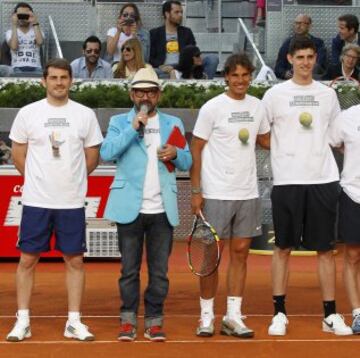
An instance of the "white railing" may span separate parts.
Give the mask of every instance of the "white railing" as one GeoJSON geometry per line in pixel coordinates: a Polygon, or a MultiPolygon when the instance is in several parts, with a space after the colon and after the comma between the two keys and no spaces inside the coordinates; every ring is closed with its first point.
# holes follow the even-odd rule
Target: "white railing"
{"type": "Polygon", "coordinates": [[[49,19],[50,32],[49,35],[49,46],[48,50],[50,50],[50,37],[51,35],[55,44],[56,51],[56,55],[55,57],[59,58],[63,58],[63,54],[61,49],[60,44],[57,33],[52,17],[49,15],[48,19],[49,19]]]}
{"type": "Polygon", "coordinates": [[[255,43],[253,39],[253,36],[249,31],[244,22],[240,17],[238,20],[238,24],[239,42],[240,40],[240,34],[242,30],[247,40],[251,46],[253,51],[255,55],[254,61],[255,68],[257,64],[257,61],[260,62],[261,68],[258,77],[261,73],[261,79],[272,80],[272,81],[276,80],[276,77],[272,69],[268,66],[266,64],[255,43]]]}

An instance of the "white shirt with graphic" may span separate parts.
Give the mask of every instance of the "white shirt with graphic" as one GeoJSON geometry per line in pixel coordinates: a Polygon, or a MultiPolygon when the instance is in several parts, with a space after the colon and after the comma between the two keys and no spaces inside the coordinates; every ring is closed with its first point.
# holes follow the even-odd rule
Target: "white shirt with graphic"
{"type": "MultiPolygon", "coordinates": [[[[41,68],[40,53],[40,47],[36,43],[36,38],[34,28],[30,27],[29,31],[25,33],[20,30],[22,29],[17,28],[18,46],[17,50],[11,50],[11,65],[13,68],[22,67],[28,67],[41,68]]],[[[8,30],[6,33],[6,40],[9,44],[12,34],[12,30],[8,30]]],[[[45,38],[43,32],[42,34],[43,38],[45,38]]]]}
{"type": "Polygon", "coordinates": [[[146,214],[153,214],[165,212],[163,205],[161,195],[160,182],[158,168],[158,162],[157,151],[161,145],[160,132],[159,117],[157,114],[156,116],[150,117],[147,124],[144,129],[144,141],[147,151],[148,159],[144,184],[143,191],[143,197],[142,206],[139,212],[146,214]]]}
{"type": "Polygon", "coordinates": [[[356,105],[342,112],[336,119],[334,124],[331,129],[331,144],[335,146],[340,146],[343,142],[345,147],[344,156],[344,166],[341,175],[341,179],[340,183],[345,193],[356,203],[360,204],[360,167],[359,163],[360,155],[360,105],[356,105]]]}
{"type": "Polygon", "coordinates": [[[13,123],[10,133],[10,139],[16,142],[28,145],[25,166],[25,178],[22,199],[24,205],[46,208],[61,209],[80,208],[84,206],[87,189],[87,173],[84,148],[99,145],[103,139],[95,113],[89,108],[70,100],[64,106],[56,107],[49,104],[46,98],[26,106],[20,109],[13,123]]]}
{"type": "MultiPolygon", "coordinates": [[[[116,49],[115,53],[113,54],[113,58],[112,62],[119,62],[121,58],[121,48],[124,43],[129,39],[133,37],[134,36],[130,35],[129,36],[122,32],[121,31],[119,38],[116,49]]],[[[117,30],[116,26],[112,28],[110,28],[107,33],[107,36],[111,37],[115,37],[117,30]]]]}
{"type": "Polygon", "coordinates": [[[201,184],[204,198],[223,200],[245,200],[259,197],[257,184],[256,161],[255,152],[256,138],[258,134],[264,134],[270,131],[270,126],[264,118],[263,107],[261,101],[247,94],[243,100],[236,100],[231,98],[226,94],[220,94],[203,105],[200,110],[193,133],[197,137],[207,141],[202,153],[201,184]],[[243,142],[239,138],[239,131],[248,133],[248,140],[243,142]]]}
{"type": "Polygon", "coordinates": [[[263,101],[265,108],[266,117],[271,126],[271,161],[274,180],[274,185],[311,184],[318,184],[327,183],[339,180],[338,169],[329,144],[329,127],[340,111],[338,99],[334,90],[316,81],[312,81],[311,85],[298,85],[292,80],[288,80],[269,89],[265,94],[263,101]]]}

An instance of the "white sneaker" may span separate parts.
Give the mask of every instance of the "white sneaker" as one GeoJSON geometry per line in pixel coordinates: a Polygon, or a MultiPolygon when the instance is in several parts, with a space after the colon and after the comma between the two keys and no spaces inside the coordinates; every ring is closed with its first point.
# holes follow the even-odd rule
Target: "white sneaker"
{"type": "Polygon", "coordinates": [[[354,334],[351,328],[345,324],[343,316],[339,314],[332,314],[322,320],[322,329],[324,332],[328,332],[333,333],[336,335],[350,335],[354,334]]]}
{"type": "Polygon", "coordinates": [[[225,335],[243,338],[250,338],[254,337],[254,331],[246,326],[243,321],[246,317],[244,316],[240,316],[235,319],[231,319],[226,316],[224,316],[222,322],[220,334],[225,335]]]}
{"type": "Polygon", "coordinates": [[[196,335],[200,337],[211,337],[214,335],[215,331],[214,325],[215,319],[213,318],[209,321],[207,320],[208,322],[205,321],[200,318],[199,321],[199,325],[196,329],[196,335]]]}
{"type": "Polygon", "coordinates": [[[8,335],[7,334],[6,340],[12,342],[18,342],[31,337],[31,334],[30,323],[26,324],[17,320],[13,328],[8,335]]]}
{"type": "Polygon", "coordinates": [[[71,322],[67,321],[64,333],[65,338],[71,338],[76,339],[82,341],[93,341],[95,338],[93,334],[89,332],[88,327],[79,321],[70,323],[71,322]]]}
{"type": "Polygon", "coordinates": [[[285,335],[287,330],[288,320],[285,314],[281,312],[278,312],[272,319],[271,325],[270,325],[268,329],[268,333],[269,335],[278,336],[283,336],[285,335]]]}
{"type": "Polygon", "coordinates": [[[214,322],[215,320],[213,315],[211,314],[202,314],[199,321],[199,326],[197,327],[196,334],[198,336],[205,337],[209,337],[213,336],[215,331],[214,326],[214,322]]]}

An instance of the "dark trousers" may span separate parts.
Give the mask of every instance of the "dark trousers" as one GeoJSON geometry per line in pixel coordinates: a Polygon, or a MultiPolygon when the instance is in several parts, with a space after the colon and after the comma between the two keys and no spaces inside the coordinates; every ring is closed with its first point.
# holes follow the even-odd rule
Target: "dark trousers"
{"type": "Polygon", "coordinates": [[[158,214],[139,214],[135,221],[129,224],[117,224],[118,232],[119,249],[122,256],[122,265],[121,276],[119,279],[119,287],[122,300],[122,305],[120,311],[120,318],[123,323],[130,323],[136,326],[138,321],[136,319],[140,300],[140,273],[144,242],[145,238],[146,253],[149,281],[144,294],[145,316],[145,328],[155,325],[162,325],[163,317],[163,306],[168,292],[169,282],[167,275],[168,271],[168,261],[172,248],[173,228],[169,223],[165,213],[158,214]]]}

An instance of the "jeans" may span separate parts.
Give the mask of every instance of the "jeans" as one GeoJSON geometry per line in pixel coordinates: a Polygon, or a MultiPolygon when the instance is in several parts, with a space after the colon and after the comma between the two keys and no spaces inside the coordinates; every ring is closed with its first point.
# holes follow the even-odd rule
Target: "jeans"
{"type": "MultiPolygon", "coordinates": [[[[204,71],[207,77],[207,79],[213,79],[216,73],[219,62],[219,56],[215,54],[210,54],[202,56],[202,60],[204,71]]],[[[170,74],[166,73],[159,68],[154,68],[157,74],[160,79],[170,79],[170,74]]]]}
{"type": "Polygon", "coordinates": [[[14,67],[13,70],[15,74],[21,74],[21,73],[25,74],[29,74],[42,75],[43,73],[43,72],[42,68],[36,67],[26,66],[22,66],[24,67],[14,67]]]}
{"type": "Polygon", "coordinates": [[[148,285],[144,294],[145,316],[145,329],[155,325],[161,326],[163,321],[163,308],[169,287],[169,281],[167,276],[168,268],[168,261],[172,248],[173,228],[169,223],[165,213],[155,214],[141,214],[141,212],[134,222],[127,224],[117,224],[118,234],[119,249],[122,255],[122,265],[121,276],[119,279],[119,288],[122,301],[122,305],[120,309],[120,318],[122,323],[130,323],[137,327],[137,316],[140,300],[140,273],[144,242],[145,242],[148,272],[148,285]]]}
{"type": "Polygon", "coordinates": [[[0,77],[6,77],[10,76],[13,72],[12,68],[10,66],[4,65],[0,65],[0,77]]]}
{"type": "Polygon", "coordinates": [[[218,55],[212,54],[207,55],[203,56],[203,63],[204,71],[206,74],[208,79],[213,79],[216,73],[219,62],[219,58],[218,55]]]}

